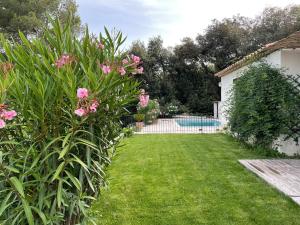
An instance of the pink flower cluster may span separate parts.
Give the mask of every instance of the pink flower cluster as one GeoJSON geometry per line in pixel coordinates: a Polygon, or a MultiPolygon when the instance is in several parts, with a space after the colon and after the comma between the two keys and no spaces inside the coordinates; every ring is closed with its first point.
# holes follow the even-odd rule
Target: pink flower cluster
{"type": "Polygon", "coordinates": [[[77,91],[77,95],[78,101],[77,108],[74,112],[77,116],[82,117],[87,115],[92,112],[96,112],[99,105],[99,103],[96,99],[90,100],[88,99],[89,95],[89,93],[87,89],[85,88],[78,88],[77,91]]]}
{"type": "Polygon", "coordinates": [[[101,41],[98,45],[98,48],[102,50],[105,48],[104,44],[102,44],[101,41]]]}
{"type": "Polygon", "coordinates": [[[120,74],[120,75],[124,76],[126,73],[126,69],[125,71],[124,67],[120,67],[118,70],[118,71],[120,74]]]}
{"type": "Polygon", "coordinates": [[[131,57],[131,58],[133,62],[136,66],[135,70],[134,70],[133,74],[142,74],[143,72],[143,67],[138,67],[141,63],[141,58],[138,56],[136,56],[132,54],[131,57]]]}
{"type": "Polygon", "coordinates": [[[139,56],[136,56],[132,54],[131,57],[132,61],[136,64],[137,64],[137,65],[141,63],[141,60],[139,56]]]}
{"type": "Polygon", "coordinates": [[[110,66],[102,64],[101,63],[100,68],[101,68],[103,73],[105,74],[109,74],[111,71],[111,70],[110,66]]]}
{"type": "Polygon", "coordinates": [[[7,106],[2,104],[0,107],[0,129],[5,127],[6,125],[6,121],[10,121],[14,119],[17,115],[17,114],[15,110],[6,110],[7,106]]]}
{"type": "MultiPolygon", "coordinates": [[[[142,62],[140,57],[132,54],[131,56],[122,60],[122,62],[123,66],[128,67],[132,66],[134,70],[133,70],[132,74],[142,74],[144,69],[140,66],[139,68],[139,66],[142,62]]],[[[124,71],[120,69],[125,67],[120,67],[119,72],[122,76],[123,74],[125,75],[126,71],[125,72],[125,74],[124,72],[124,71]],[[123,73],[120,72],[122,71],[123,73]]]]}
{"type": "Polygon", "coordinates": [[[64,65],[69,64],[70,64],[75,61],[75,58],[72,56],[67,54],[63,54],[55,63],[55,66],[58,68],[62,68],[64,65]]]}
{"type": "Polygon", "coordinates": [[[141,108],[145,108],[148,104],[149,100],[149,95],[145,94],[140,94],[139,97],[139,104],[141,108]]]}

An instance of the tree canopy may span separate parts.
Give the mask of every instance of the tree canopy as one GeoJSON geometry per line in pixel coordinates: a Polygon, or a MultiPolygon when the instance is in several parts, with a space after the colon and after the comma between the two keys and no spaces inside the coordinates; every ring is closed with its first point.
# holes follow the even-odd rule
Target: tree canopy
{"type": "Polygon", "coordinates": [[[36,35],[40,34],[49,23],[47,15],[60,18],[63,23],[66,23],[67,18],[69,18],[70,14],[74,15],[72,18],[72,24],[77,32],[80,26],[80,17],[76,14],[77,10],[77,6],[75,0],[0,0],[0,33],[3,33],[9,37],[17,38],[19,30],[21,31],[26,35],[36,35]]]}
{"type": "Polygon", "coordinates": [[[164,48],[162,37],[152,37],[146,45],[140,41],[134,41],[129,51],[130,52],[141,55],[144,62],[145,72],[140,78],[143,88],[145,88],[153,98],[158,98],[161,104],[165,104],[169,102],[174,102],[179,105],[183,105],[189,112],[206,113],[212,113],[213,107],[212,102],[220,99],[219,79],[213,76],[217,72],[225,68],[250,53],[268,43],[279,40],[300,29],[300,5],[293,5],[285,8],[271,7],[267,8],[259,15],[254,18],[243,17],[239,15],[221,20],[213,20],[204,33],[197,35],[195,40],[189,37],[184,38],[179,45],[174,46],[170,48],[164,48]]]}

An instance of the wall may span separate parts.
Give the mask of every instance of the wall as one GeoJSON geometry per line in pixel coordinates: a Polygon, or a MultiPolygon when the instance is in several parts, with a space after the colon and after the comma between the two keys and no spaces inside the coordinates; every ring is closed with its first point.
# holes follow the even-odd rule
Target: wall
{"type": "Polygon", "coordinates": [[[282,67],[286,69],[286,73],[293,75],[294,74],[300,74],[300,49],[283,49],[282,52],[282,67]]]}

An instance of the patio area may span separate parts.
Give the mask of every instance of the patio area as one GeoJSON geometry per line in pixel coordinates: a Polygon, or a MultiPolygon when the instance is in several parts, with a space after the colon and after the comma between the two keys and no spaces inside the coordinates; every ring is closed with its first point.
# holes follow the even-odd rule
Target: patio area
{"type": "Polygon", "coordinates": [[[238,161],[248,169],[260,177],[268,183],[295,201],[296,203],[300,205],[300,160],[285,159],[281,160],[240,160],[238,161]]]}

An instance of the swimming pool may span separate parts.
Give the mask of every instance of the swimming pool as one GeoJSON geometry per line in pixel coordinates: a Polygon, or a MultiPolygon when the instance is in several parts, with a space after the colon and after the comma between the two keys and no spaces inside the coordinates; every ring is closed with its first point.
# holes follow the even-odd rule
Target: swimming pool
{"type": "Polygon", "coordinates": [[[181,119],[177,119],[175,120],[178,125],[181,126],[205,126],[214,127],[219,126],[221,125],[220,121],[216,120],[216,119],[198,118],[183,118],[181,119]]]}

